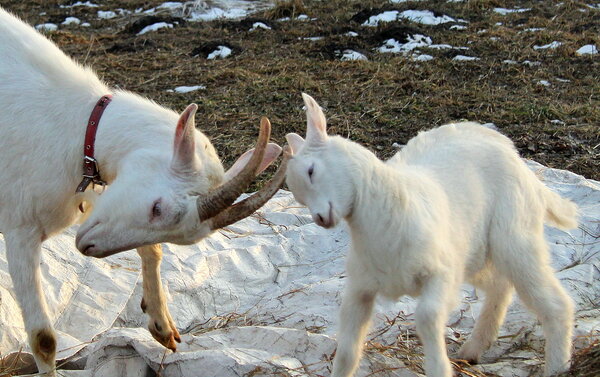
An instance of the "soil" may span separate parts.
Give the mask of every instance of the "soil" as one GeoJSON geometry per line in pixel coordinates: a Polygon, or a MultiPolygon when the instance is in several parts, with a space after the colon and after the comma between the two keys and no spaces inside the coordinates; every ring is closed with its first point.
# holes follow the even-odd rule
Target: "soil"
{"type": "Polygon", "coordinates": [[[398,149],[392,144],[404,144],[419,131],[461,119],[491,123],[514,141],[522,156],[556,168],[566,169],[600,181],[600,58],[599,54],[578,56],[574,51],[586,44],[600,45],[600,10],[587,5],[592,1],[505,1],[485,0],[457,2],[422,1],[393,4],[387,1],[297,0],[277,3],[276,7],[241,20],[186,22],[167,13],[151,16],[140,14],[121,15],[111,19],[98,19],[97,10],[146,9],[161,4],[163,0],[98,1],[99,8],[80,7],[60,8],[74,1],[31,1],[3,0],[1,4],[30,23],[61,22],[67,17],[74,16],[90,23],[90,27],[60,25],[59,31],[47,33],[65,52],[80,62],[90,66],[110,85],[137,92],[173,109],[182,110],[191,102],[199,103],[197,126],[210,137],[227,165],[252,144],[256,136],[260,117],[265,114],[273,122],[273,140],[284,145],[287,132],[304,133],[305,123],[300,92],[308,92],[325,108],[330,132],[343,135],[367,146],[382,158],[390,158],[398,149]],[[402,10],[421,9],[467,21],[465,30],[450,30],[452,23],[430,26],[403,20],[370,28],[361,24],[371,16],[385,10],[402,10]],[[408,55],[375,52],[386,40],[392,38],[402,41],[415,34],[427,35],[436,44],[446,44],[469,49],[419,49],[435,58],[426,62],[413,61],[408,55]],[[231,46],[233,54],[225,59],[207,60],[207,49],[219,45],[231,46]],[[175,23],[175,27],[137,35],[141,28],[157,20],[175,23]],[[340,61],[340,51],[351,49],[365,54],[369,61],[340,61]],[[206,85],[206,90],[183,93],[170,93],[166,91],[182,85],[206,85]],[[526,12],[503,15],[493,11],[495,7],[532,9],[526,12]],[[533,49],[534,45],[544,45],[554,41],[563,42],[557,49],[533,49]],[[477,61],[456,61],[451,59],[458,54],[479,57],[477,61]],[[267,24],[273,29],[249,31],[255,21],[267,24]],[[294,18],[302,12],[315,20],[302,21],[294,18]],[[349,30],[359,34],[354,37],[347,35],[349,30]],[[290,21],[280,21],[283,16],[291,17],[290,21]]]}

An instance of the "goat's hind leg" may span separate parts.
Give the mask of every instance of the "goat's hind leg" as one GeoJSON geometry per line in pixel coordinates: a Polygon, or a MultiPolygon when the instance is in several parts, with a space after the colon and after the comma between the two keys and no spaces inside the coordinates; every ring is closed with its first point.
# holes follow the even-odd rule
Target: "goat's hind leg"
{"type": "Polygon", "coordinates": [[[498,240],[497,245],[504,245],[505,249],[494,255],[496,265],[501,272],[507,275],[515,287],[520,298],[536,315],[542,326],[545,337],[545,355],[546,359],[545,376],[553,375],[568,369],[571,352],[574,306],[572,301],[555,275],[548,261],[547,245],[542,235],[527,235],[520,234],[498,240]]]}
{"type": "Polygon", "coordinates": [[[475,364],[479,361],[480,355],[493,344],[497,338],[499,329],[504,320],[507,308],[510,303],[512,298],[513,288],[507,279],[497,274],[492,278],[476,285],[485,291],[486,295],[482,310],[476,322],[475,327],[470,337],[461,347],[458,354],[459,358],[475,364]]]}
{"type": "Polygon", "coordinates": [[[166,300],[161,282],[160,271],[160,266],[162,258],[162,249],[160,244],[154,244],[137,248],[137,251],[141,258],[142,262],[143,288],[143,296],[141,304],[142,310],[149,315],[148,329],[153,337],[164,346],[174,351],[176,350],[176,342],[181,342],[180,336],[166,304],[166,300]]]}
{"type": "Polygon", "coordinates": [[[13,283],[16,298],[22,311],[23,318],[33,356],[39,371],[47,376],[55,376],[56,336],[47,312],[47,308],[41,284],[40,261],[42,233],[34,229],[8,231],[4,233],[6,243],[8,267],[13,283]]]}

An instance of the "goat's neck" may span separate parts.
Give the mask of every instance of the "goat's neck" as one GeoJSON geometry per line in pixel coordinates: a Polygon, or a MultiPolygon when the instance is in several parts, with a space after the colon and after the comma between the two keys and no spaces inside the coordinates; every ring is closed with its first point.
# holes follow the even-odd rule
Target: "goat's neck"
{"type": "Polygon", "coordinates": [[[390,228],[397,228],[404,217],[404,209],[409,199],[409,188],[411,177],[409,172],[400,171],[390,167],[368,151],[367,154],[363,153],[357,158],[350,159],[351,163],[352,178],[355,194],[352,213],[346,219],[353,234],[363,236],[370,234],[376,237],[380,236],[382,232],[387,233],[390,228]]]}
{"type": "MultiPolygon", "coordinates": [[[[175,128],[178,118],[177,114],[150,101],[128,92],[117,91],[104,113],[97,132],[95,155],[98,160],[102,178],[109,183],[113,181],[124,165],[124,161],[136,152],[146,150],[150,153],[164,153],[167,157],[172,151],[172,146],[175,128]]],[[[143,166],[142,160],[138,166],[143,166]]]]}

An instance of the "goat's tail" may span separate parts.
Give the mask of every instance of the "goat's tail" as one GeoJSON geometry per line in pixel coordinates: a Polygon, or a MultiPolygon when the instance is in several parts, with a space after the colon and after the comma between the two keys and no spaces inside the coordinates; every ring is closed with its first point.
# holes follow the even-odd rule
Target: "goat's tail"
{"type": "Polygon", "coordinates": [[[576,228],[578,225],[578,209],[575,203],[562,197],[545,186],[543,188],[543,193],[546,204],[545,220],[550,224],[558,228],[566,230],[576,228]]]}

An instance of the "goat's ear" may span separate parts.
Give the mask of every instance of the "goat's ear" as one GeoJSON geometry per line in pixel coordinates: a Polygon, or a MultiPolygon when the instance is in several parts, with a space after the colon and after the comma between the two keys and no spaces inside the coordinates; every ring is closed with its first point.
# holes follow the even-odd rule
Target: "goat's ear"
{"type": "MultiPolygon", "coordinates": [[[[254,148],[247,151],[238,158],[232,166],[232,167],[227,170],[224,177],[224,182],[226,182],[240,173],[240,172],[245,166],[251,158],[254,152],[254,148]]],[[[262,162],[259,167],[257,174],[263,171],[281,154],[282,148],[278,145],[274,143],[268,143],[266,147],[262,162]]]]}
{"type": "Polygon", "coordinates": [[[298,153],[298,152],[302,147],[305,141],[304,140],[301,136],[295,133],[288,133],[285,137],[287,142],[291,149],[292,155],[298,153]]]}
{"type": "Polygon", "coordinates": [[[322,143],[327,139],[326,126],[326,120],[323,111],[316,101],[310,96],[302,92],[303,99],[306,106],[307,118],[307,127],[306,140],[310,143],[322,143]]]}
{"type": "Polygon", "coordinates": [[[174,150],[172,164],[172,168],[181,172],[197,171],[197,159],[195,151],[195,121],[194,117],[198,107],[196,104],[190,104],[181,114],[176,127],[174,142],[174,150]]]}

